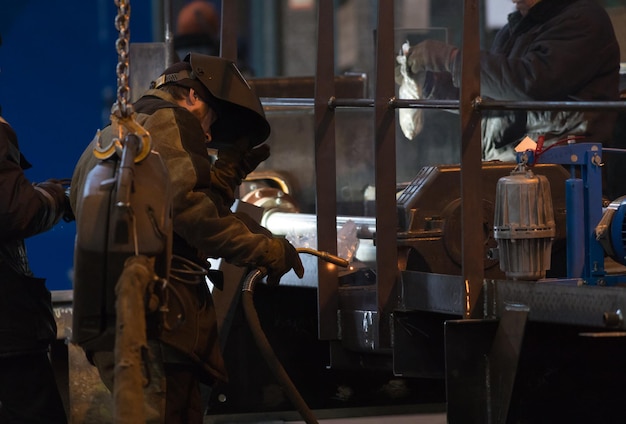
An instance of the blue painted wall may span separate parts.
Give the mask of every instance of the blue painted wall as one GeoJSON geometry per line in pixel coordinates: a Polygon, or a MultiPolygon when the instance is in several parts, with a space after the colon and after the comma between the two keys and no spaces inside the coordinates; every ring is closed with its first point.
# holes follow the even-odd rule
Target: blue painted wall
{"type": "MultiPolygon", "coordinates": [[[[4,2],[0,8],[0,32],[3,42],[0,48],[0,102],[3,117],[16,129],[22,152],[34,167],[26,172],[29,180],[36,182],[51,178],[68,178],[72,175],[74,164],[97,130],[107,124],[111,107],[116,100],[116,74],[117,54],[114,43],[119,34],[115,26],[116,6],[114,0],[68,0],[61,2],[45,0],[23,0],[19,2],[4,2]]],[[[49,232],[27,239],[27,246],[32,269],[37,276],[46,278],[50,290],[66,290],[72,287],[71,279],[75,225],[61,222],[49,232]]],[[[152,0],[132,0],[130,34],[131,42],[153,42],[152,0]]]]}

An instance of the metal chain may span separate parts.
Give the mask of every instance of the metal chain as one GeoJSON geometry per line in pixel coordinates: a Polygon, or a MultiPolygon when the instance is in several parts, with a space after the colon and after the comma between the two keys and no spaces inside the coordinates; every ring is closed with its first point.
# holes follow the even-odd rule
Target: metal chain
{"type": "Polygon", "coordinates": [[[135,163],[139,162],[147,157],[151,149],[151,141],[150,134],[136,121],[134,111],[130,99],[129,70],[130,32],[129,28],[130,18],[130,7],[129,0],[115,0],[118,11],[114,24],[120,35],[116,41],[116,49],[118,53],[118,63],[116,68],[117,78],[117,99],[111,110],[111,124],[115,129],[115,136],[108,145],[102,145],[101,134],[99,130],[95,137],[96,144],[94,150],[94,155],[101,160],[107,159],[115,154],[121,157],[127,137],[133,135],[139,139],[139,146],[134,158],[135,163]]]}
{"type": "Polygon", "coordinates": [[[112,113],[119,118],[129,117],[133,114],[133,109],[130,103],[129,66],[129,57],[130,35],[129,25],[130,21],[130,3],[126,0],[114,0],[119,10],[115,19],[115,27],[119,32],[119,36],[116,42],[116,49],[118,53],[118,63],[116,68],[117,78],[117,100],[112,109],[112,113]]]}

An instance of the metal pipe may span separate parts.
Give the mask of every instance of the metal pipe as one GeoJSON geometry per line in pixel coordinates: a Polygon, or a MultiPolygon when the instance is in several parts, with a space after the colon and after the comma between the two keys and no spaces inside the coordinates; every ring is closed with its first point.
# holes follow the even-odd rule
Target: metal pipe
{"type": "Polygon", "coordinates": [[[374,99],[339,99],[332,97],[328,103],[329,107],[333,108],[342,107],[375,107],[374,99]]]}
{"type": "Polygon", "coordinates": [[[173,20],[172,5],[170,0],[164,0],[163,3],[164,36],[165,50],[165,61],[166,67],[171,66],[175,61],[176,55],[174,47],[173,39],[172,24],[173,20]]]}
{"type": "Polygon", "coordinates": [[[483,110],[487,109],[492,110],[598,110],[602,111],[615,110],[626,110],[626,101],[500,101],[478,98],[474,104],[475,109],[479,110],[483,110]]]}
{"type": "MultiPolygon", "coordinates": [[[[317,215],[311,214],[281,212],[277,210],[270,210],[262,216],[261,224],[268,229],[275,235],[286,235],[291,232],[295,232],[299,234],[309,233],[315,234],[317,230],[317,215]]],[[[359,217],[337,216],[336,219],[338,230],[349,221],[353,221],[356,225],[357,229],[357,236],[360,238],[371,238],[376,231],[376,218],[372,217],[359,217]]]]}
{"type": "Polygon", "coordinates": [[[273,110],[277,110],[286,109],[291,111],[295,108],[305,108],[312,109],[314,106],[314,99],[310,98],[268,98],[264,97],[259,99],[262,104],[266,109],[273,110]]]}
{"type": "MultiPolygon", "coordinates": [[[[388,105],[391,108],[421,108],[444,109],[459,109],[459,100],[424,100],[404,99],[390,98],[388,105]]],[[[280,98],[264,97],[260,99],[262,104],[268,108],[312,108],[314,105],[314,99],[310,98],[280,98]]],[[[329,108],[356,107],[369,108],[373,108],[375,105],[374,99],[348,98],[343,98],[330,97],[328,101],[329,108]]]]}
{"type": "Polygon", "coordinates": [[[460,104],[459,100],[427,100],[405,99],[399,99],[395,98],[390,101],[390,107],[395,108],[418,108],[441,109],[454,109],[458,110],[460,108],[460,104]]]}
{"type": "MultiPolygon", "coordinates": [[[[626,110],[626,101],[498,101],[479,98],[474,101],[473,106],[476,111],[489,110],[594,110],[599,111],[626,110]]],[[[389,103],[389,108],[404,108],[445,109],[458,110],[460,104],[458,100],[423,100],[390,98],[389,103]]],[[[264,106],[271,107],[314,107],[313,99],[303,98],[262,98],[261,100],[264,106]]],[[[330,108],[353,107],[361,107],[368,108],[375,107],[374,99],[359,99],[330,97],[328,103],[330,108]]]]}

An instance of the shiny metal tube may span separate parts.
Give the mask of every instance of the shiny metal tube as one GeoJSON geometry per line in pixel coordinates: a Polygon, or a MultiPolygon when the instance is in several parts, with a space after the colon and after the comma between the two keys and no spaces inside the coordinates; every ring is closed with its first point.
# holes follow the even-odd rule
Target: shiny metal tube
{"type": "MultiPolygon", "coordinates": [[[[316,233],[317,229],[317,215],[309,214],[282,212],[275,210],[270,210],[262,217],[261,224],[268,229],[275,235],[286,235],[292,231],[298,234],[309,233],[316,233]]],[[[341,228],[347,221],[351,220],[357,225],[357,236],[360,238],[371,238],[376,230],[376,219],[373,217],[361,217],[337,216],[337,229],[341,228]]]]}

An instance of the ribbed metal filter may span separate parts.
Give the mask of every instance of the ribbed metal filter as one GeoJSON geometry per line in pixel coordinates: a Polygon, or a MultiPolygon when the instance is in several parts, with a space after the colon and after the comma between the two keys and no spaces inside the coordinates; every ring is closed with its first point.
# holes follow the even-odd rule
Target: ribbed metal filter
{"type": "Polygon", "coordinates": [[[556,230],[549,182],[545,176],[535,174],[529,169],[516,168],[509,176],[502,177],[498,182],[496,196],[496,206],[494,220],[494,237],[498,243],[498,250],[501,270],[506,273],[508,279],[537,280],[545,277],[546,270],[550,268],[550,263],[552,243],[556,230]]]}

